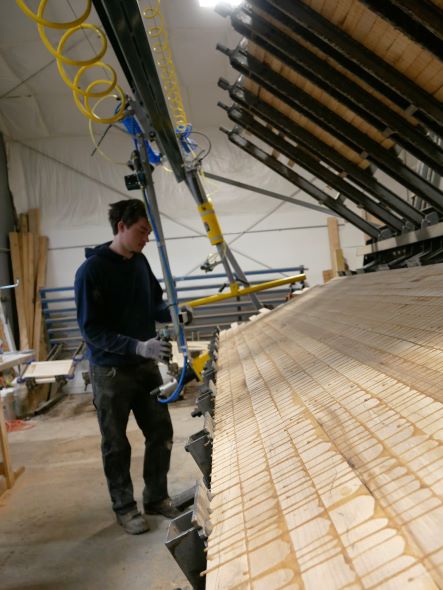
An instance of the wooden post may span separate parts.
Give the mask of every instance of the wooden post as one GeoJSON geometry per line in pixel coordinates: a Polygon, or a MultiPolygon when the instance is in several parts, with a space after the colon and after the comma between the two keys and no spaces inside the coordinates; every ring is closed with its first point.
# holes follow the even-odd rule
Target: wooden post
{"type": "Polygon", "coordinates": [[[330,281],[333,277],[333,273],[331,269],[327,269],[329,270],[325,270],[322,272],[323,278],[323,282],[326,283],[330,281]]]}
{"type": "Polygon", "coordinates": [[[39,247],[40,225],[40,209],[30,209],[28,212],[28,218],[29,232],[33,235],[34,251],[34,258],[35,262],[34,269],[34,282],[37,278],[38,268],[37,262],[39,258],[39,247]]]}
{"type": "Polygon", "coordinates": [[[34,323],[33,346],[36,352],[36,356],[37,360],[45,360],[46,356],[46,351],[42,350],[41,343],[44,330],[43,331],[42,303],[40,293],[40,289],[44,287],[46,283],[47,255],[48,249],[48,238],[45,236],[39,236],[39,254],[37,268],[37,277],[35,291],[35,310],[34,323]],[[44,359],[40,357],[44,355],[44,359]]]}
{"type": "Polygon", "coordinates": [[[35,276],[34,245],[34,238],[32,233],[25,234],[27,243],[27,252],[26,287],[27,299],[26,303],[27,307],[28,336],[30,344],[33,342],[34,320],[34,305],[35,283],[35,276]]]}
{"type": "Polygon", "coordinates": [[[27,277],[28,271],[28,244],[27,233],[20,232],[18,235],[19,243],[20,254],[21,274],[21,278],[23,297],[23,311],[26,324],[26,329],[28,340],[30,345],[31,341],[29,338],[29,333],[28,300],[29,295],[28,292],[29,287],[28,276],[27,277]]]}
{"type": "Polygon", "coordinates": [[[19,229],[20,233],[25,233],[29,231],[29,222],[27,213],[23,213],[19,214],[19,229]]]}
{"type": "Polygon", "coordinates": [[[332,274],[333,277],[338,276],[338,272],[345,272],[346,267],[340,241],[338,221],[336,217],[328,217],[327,221],[329,242],[330,250],[332,274]]]}
{"type": "Polygon", "coordinates": [[[29,349],[30,345],[27,327],[25,306],[24,291],[21,257],[19,242],[19,234],[15,232],[10,232],[9,234],[13,275],[14,282],[19,281],[18,288],[14,289],[19,327],[20,339],[20,349],[24,350],[29,349]]]}
{"type": "Polygon", "coordinates": [[[2,404],[0,402],[0,448],[2,455],[2,462],[0,465],[1,470],[0,474],[4,475],[6,482],[6,486],[9,490],[14,485],[15,481],[15,477],[11,462],[8,441],[8,437],[2,404]]]}

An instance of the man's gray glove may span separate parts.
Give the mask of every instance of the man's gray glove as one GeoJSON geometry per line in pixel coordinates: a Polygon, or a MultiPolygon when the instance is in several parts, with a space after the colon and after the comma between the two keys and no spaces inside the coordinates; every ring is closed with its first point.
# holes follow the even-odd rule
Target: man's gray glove
{"type": "Polygon", "coordinates": [[[146,341],[139,341],[136,346],[136,354],[145,358],[152,359],[156,361],[161,361],[167,363],[169,362],[172,356],[172,343],[163,339],[152,338],[146,341]]]}
{"type": "Polygon", "coordinates": [[[189,325],[192,323],[193,317],[192,308],[189,306],[183,305],[180,309],[180,313],[178,314],[179,322],[185,326],[189,325]]]}

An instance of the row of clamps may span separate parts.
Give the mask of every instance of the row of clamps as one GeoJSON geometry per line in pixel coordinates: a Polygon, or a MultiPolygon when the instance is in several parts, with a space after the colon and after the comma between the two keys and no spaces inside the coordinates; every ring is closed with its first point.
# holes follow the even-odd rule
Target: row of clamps
{"type": "Polygon", "coordinates": [[[193,505],[190,509],[171,521],[167,535],[166,546],[190,583],[194,590],[205,590],[205,579],[207,539],[211,531],[210,514],[210,504],[211,496],[210,491],[212,460],[212,447],[214,424],[213,420],[214,410],[214,398],[216,394],[216,379],[219,329],[214,332],[209,344],[208,351],[209,357],[202,372],[202,382],[192,416],[204,416],[203,429],[190,436],[185,446],[186,451],[190,453],[196,462],[203,476],[193,489],[194,493],[193,505]]]}

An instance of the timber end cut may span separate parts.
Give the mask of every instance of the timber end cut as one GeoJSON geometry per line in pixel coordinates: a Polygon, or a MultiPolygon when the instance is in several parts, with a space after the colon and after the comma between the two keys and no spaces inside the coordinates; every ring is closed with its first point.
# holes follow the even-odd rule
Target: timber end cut
{"type": "Polygon", "coordinates": [[[436,265],[340,278],[311,291],[248,324],[243,324],[220,334],[211,481],[211,533],[208,540],[206,590],[253,589],[268,590],[435,589],[443,587],[443,265],[436,265]]]}

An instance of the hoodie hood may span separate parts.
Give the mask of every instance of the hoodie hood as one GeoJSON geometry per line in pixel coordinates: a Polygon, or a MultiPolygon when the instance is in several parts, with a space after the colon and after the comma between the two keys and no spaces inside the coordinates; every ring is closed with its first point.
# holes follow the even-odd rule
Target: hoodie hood
{"type": "Polygon", "coordinates": [[[96,255],[99,256],[111,259],[115,261],[127,261],[132,259],[127,259],[111,250],[109,246],[113,243],[110,241],[103,244],[93,247],[89,247],[85,248],[85,258],[88,259],[96,255]]]}

